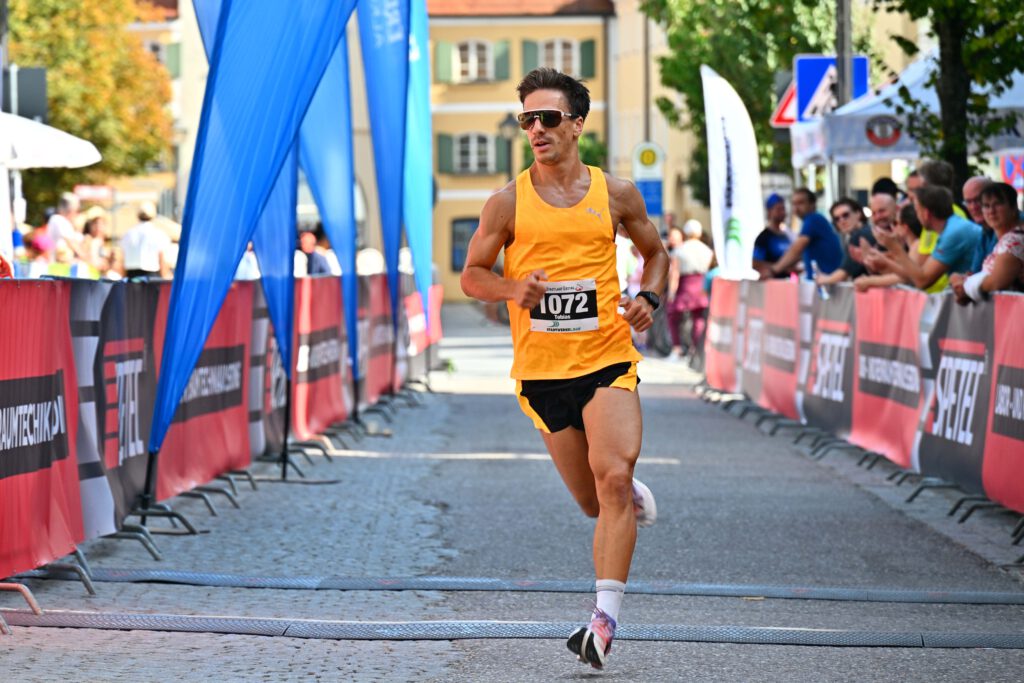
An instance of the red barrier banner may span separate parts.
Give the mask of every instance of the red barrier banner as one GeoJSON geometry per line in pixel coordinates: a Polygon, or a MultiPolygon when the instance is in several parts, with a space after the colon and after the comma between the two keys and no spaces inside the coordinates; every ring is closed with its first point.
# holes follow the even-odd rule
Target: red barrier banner
{"type": "Polygon", "coordinates": [[[920,290],[894,289],[873,289],[855,296],[856,320],[854,359],[855,388],[853,398],[850,441],[866,449],[880,453],[901,467],[908,468],[912,463],[912,452],[923,401],[920,372],[920,322],[927,295],[920,290]]]}
{"type": "Polygon", "coordinates": [[[76,442],[78,423],[78,393],[69,324],[71,286],[66,282],[0,280],[0,454],[0,578],[40,566],[70,552],[83,537],[76,442]]]}
{"type": "MultiPolygon", "coordinates": [[[[252,331],[253,282],[235,282],[229,291],[182,396],[158,458],[157,500],[164,500],[208,482],[224,472],[248,467],[250,463],[248,385],[249,379],[250,336],[252,331]]],[[[159,335],[161,344],[166,316],[162,316],[159,335]]],[[[161,308],[167,307],[162,296],[161,308]]]]}
{"type": "Polygon", "coordinates": [[[393,385],[392,371],[394,336],[392,325],[386,275],[379,275],[359,277],[359,351],[360,365],[363,369],[361,386],[360,407],[368,407],[376,403],[381,396],[392,391],[393,385]]]}
{"type": "Polygon", "coordinates": [[[430,288],[429,317],[430,321],[429,330],[429,342],[431,345],[439,343],[443,336],[441,311],[444,297],[443,285],[435,284],[430,288]]]}
{"type": "Polygon", "coordinates": [[[1024,512],[1024,344],[1024,295],[1001,294],[994,297],[995,319],[994,359],[995,377],[990,394],[983,466],[983,484],[985,492],[991,499],[1019,512],[1024,512]]]}
{"type": "Polygon", "coordinates": [[[763,326],[761,348],[761,392],[757,401],[761,406],[792,419],[799,418],[795,400],[798,382],[799,320],[798,285],[794,280],[770,280],[757,284],[763,291],[763,326]]]}
{"type": "Polygon", "coordinates": [[[71,283],[71,328],[77,372],[80,417],[77,447],[85,539],[89,539],[112,533],[118,530],[144,490],[148,452],[147,445],[157,385],[157,371],[154,353],[154,329],[161,286],[154,283],[116,283],[75,279],[71,283]]]}
{"type": "Polygon", "coordinates": [[[414,292],[404,296],[404,307],[408,331],[407,349],[409,356],[416,356],[424,352],[430,343],[427,332],[427,319],[419,292],[414,292]]]}
{"type": "Polygon", "coordinates": [[[348,414],[344,396],[344,385],[349,379],[344,369],[348,353],[345,342],[343,307],[340,278],[333,276],[296,279],[296,309],[294,377],[293,390],[292,431],[299,440],[306,440],[323,431],[326,427],[346,419],[348,414]]]}
{"type": "Polygon", "coordinates": [[[761,282],[744,280],[741,284],[739,304],[740,314],[738,318],[742,325],[742,334],[737,335],[737,343],[740,349],[739,384],[741,391],[756,402],[760,401],[762,390],[762,350],[764,326],[764,305],[765,289],[761,282]]]}
{"type": "Polygon", "coordinates": [[[713,282],[708,324],[705,346],[705,372],[707,381],[710,386],[721,391],[734,392],[738,390],[738,377],[736,359],[737,317],[741,282],[715,278],[713,282]]]}
{"type": "Polygon", "coordinates": [[[814,320],[808,371],[803,393],[803,412],[809,424],[827,429],[842,437],[848,436],[851,424],[851,407],[853,392],[853,354],[849,352],[853,345],[853,330],[855,325],[854,290],[849,286],[833,286],[828,288],[827,299],[819,297],[814,303],[814,320]]]}
{"type": "Polygon", "coordinates": [[[928,343],[928,359],[922,363],[925,391],[925,411],[920,422],[916,462],[921,473],[953,481],[972,493],[983,492],[982,469],[992,376],[991,352],[993,335],[994,307],[990,304],[966,306],[957,305],[949,295],[944,295],[928,343]]]}

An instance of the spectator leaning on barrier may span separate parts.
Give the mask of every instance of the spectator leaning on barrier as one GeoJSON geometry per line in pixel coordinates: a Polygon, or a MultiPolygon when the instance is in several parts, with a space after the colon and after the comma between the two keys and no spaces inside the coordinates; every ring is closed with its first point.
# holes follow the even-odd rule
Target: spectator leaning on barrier
{"type": "Polygon", "coordinates": [[[971,272],[980,272],[985,258],[992,252],[998,239],[993,230],[986,222],[981,205],[981,192],[987,187],[993,184],[992,180],[984,176],[975,176],[965,182],[962,189],[963,200],[971,220],[982,228],[982,233],[973,255],[971,268],[971,272]]]}
{"type": "MultiPolygon", "coordinates": [[[[767,225],[755,240],[753,255],[753,268],[763,276],[770,277],[770,266],[778,261],[785,253],[791,245],[791,239],[784,226],[787,215],[785,201],[778,193],[772,193],[766,200],[767,225]]],[[[774,277],[787,277],[785,273],[774,277]]]]}
{"type": "Polygon", "coordinates": [[[867,273],[867,268],[863,265],[862,246],[865,242],[873,246],[875,241],[871,234],[871,226],[867,224],[863,209],[859,203],[850,198],[842,198],[829,207],[833,223],[845,241],[843,260],[839,268],[828,274],[818,274],[814,280],[821,285],[834,284],[858,277],[867,273]]]}
{"type": "Polygon", "coordinates": [[[152,277],[171,278],[172,271],[168,261],[167,254],[171,247],[171,239],[152,222],[157,214],[155,205],[151,202],[144,202],[139,205],[138,214],[139,223],[129,230],[121,239],[126,277],[152,277]]]}
{"type": "MultiPolygon", "coordinates": [[[[921,232],[921,225],[913,205],[908,204],[900,207],[892,224],[892,232],[899,240],[906,252],[912,257],[918,253],[918,245],[921,232]]],[[[866,291],[871,288],[905,284],[905,280],[899,275],[895,273],[883,273],[881,274],[868,274],[855,279],[854,284],[858,291],[866,291]]],[[[876,249],[869,248],[864,250],[865,261],[869,261],[877,257],[879,253],[876,249]]]]}
{"type": "Polygon", "coordinates": [[[955,181],[955,171],[951,164],[943,160],[923,160],[918,168],[925,185],[945,187],[954,195],[953,214],[966,219],[969,214],[956,202],[955,181]]]}
{"type": "Polygon", "coordinates": [[[803,256],[806,278],[813,279],[817,272],[829,274],[841,265],[843,254],[841,241],[826,217],[816,211],[816,195],[807,187],[796,189],[791,200],[794,214],[803,221],[800,233],[783,256],[775,263],[770,266],[767,275],[761,277],[772,277],[789,272],[803,256]]]}
{"type": "Polygon", "coordinates": [[[981,227],[953,214],[953,194],[945,187],[926,185],[912,193],[915,208],[922,226],[938,234],[934,250],[922,266],[901,249],[897,236],[879,230],[874,233],[878,243],[889,250],[884,254],[874,254],[869,260],[869,265],[882,271],[896,273],[918,288],[933,292],[935,285],[952,273],[968,273],[976,243],[980,239],[981,227]]]}
{"type": "Polygon", "coordinates": [[[1024,291],[1024,233],[1017,204],[1017,192],[1011,185],[1004,183],[992,183],[979,193],[985,218],[999,239],[991,254],[987,256],[980,271],[969,276],[955,275],[950,278],[950,282],[959,303],[963,304],[982,301],[991,292],[1005,290],[1024,291]]]}

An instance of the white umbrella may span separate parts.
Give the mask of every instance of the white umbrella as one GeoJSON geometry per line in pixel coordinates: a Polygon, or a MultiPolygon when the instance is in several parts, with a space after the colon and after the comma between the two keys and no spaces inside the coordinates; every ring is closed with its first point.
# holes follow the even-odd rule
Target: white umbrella
{"type": "Polygon", "coordinates": [[[101,161],[101,155],[92,143],[50,126],[19,116],[0,112],[0,165],[12,170],[20,170],[34,168],[77,168],[91,165],[101,161]]]}

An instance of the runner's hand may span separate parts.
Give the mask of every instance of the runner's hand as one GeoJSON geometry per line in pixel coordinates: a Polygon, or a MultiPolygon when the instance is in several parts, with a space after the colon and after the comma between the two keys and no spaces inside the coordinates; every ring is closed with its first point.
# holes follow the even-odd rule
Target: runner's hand
{"type": "Polygon", "coordinates": [[[624,309],[622,315],[626,322],[637,332],[642,332],[648,329],[652,326],[653,322],[652,316],[653,310],[649,303],[643,298],[634,299],[624,295],[619,302],[619,306],[624,309]]]}
{"type": "Polygon", "coordinates": [[[513,301],[521,308],[529,310],[537,306],[540,302],[546,290],[543,282],[547,280],[546,272],[542,270],[535,270],[527,278],[517,281],[513,301]]]}

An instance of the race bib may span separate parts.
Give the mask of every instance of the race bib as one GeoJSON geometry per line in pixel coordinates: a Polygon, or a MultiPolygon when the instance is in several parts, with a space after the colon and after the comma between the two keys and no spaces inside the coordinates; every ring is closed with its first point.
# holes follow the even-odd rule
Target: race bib
{"type": "Polygon", "coordinates": [[[596,283],[594,279],[585,280],[560,282],[545,282],[546,291],[538,306],[530,310],[531,324],[531,331],[546,332],[576,332],[598,330],[598,315],[596,283]]]}

